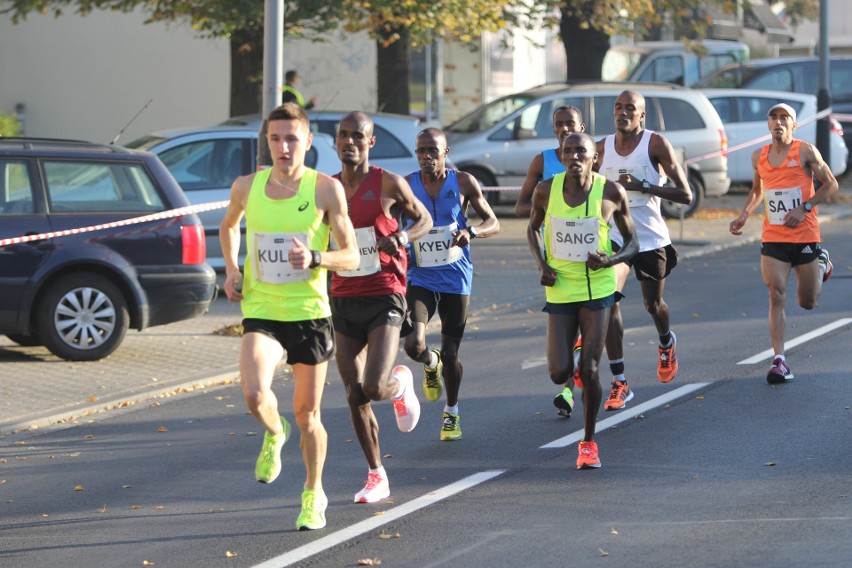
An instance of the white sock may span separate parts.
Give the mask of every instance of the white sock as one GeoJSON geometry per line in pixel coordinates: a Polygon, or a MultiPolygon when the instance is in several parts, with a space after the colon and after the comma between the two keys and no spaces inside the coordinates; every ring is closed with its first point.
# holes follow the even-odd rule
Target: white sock
{"type": "Polygon", "coordinates": [[[444,412],[447,413],[457,415],[459,414],[459,407],[458,403],[452,407],[445,405],[444,412]]]}
{"type": "Polygon", "coordinates": [[[431,369],[433,369],[437,368],[439,362],[439,358],[437,354],[433,351],[429,351],[430,357],[430,358],[429,362],[427,366],[431,369]]]}
{"type": "Polygon", "coordinates": [[[385,469],[382,465],[378,468],[369,470],[369,473],[376,474],[380,475],[381,477],[386,479],[387,477],[385,469]]]}
{"type": "Polygon", "coordinates": [[[784,362],[786,361],[785,356],[784,354],[776,354],[774,358],[780,359],[783,363],[784,362]]]}
{"type": "Polygon", "coordinates": [[[613,382],[618,381],[624,382],[626,383],[627,381],[624,374],[620,374],[618,375],[614,375],[613,378],[613,382]]]}

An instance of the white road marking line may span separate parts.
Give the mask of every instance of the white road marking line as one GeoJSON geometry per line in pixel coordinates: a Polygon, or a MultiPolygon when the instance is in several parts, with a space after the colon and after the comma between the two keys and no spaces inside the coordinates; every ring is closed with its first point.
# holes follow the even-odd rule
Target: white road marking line
{"type": "Polygon", "coordinates": [[[374,530],[397,519],[438,502],[505,473],[506,470],[491,470],[477,473],[392,509],[384,512],[382,516],[374,516],[281,555],[257,565],[253,568],[281,568],[307,558],[369,531],[374,530]]]}
{"type": "MultiPolygon", "coordinates": [[[[684,385],[678,388],[639,405],[623,410],[612,416],[597,422],[596,433],[601,432],[620,423],[632,420],[639,414],[663,405],[671,401],[689,394],[713,383],[703,382],[684,385]]],[[[582,440],[584,434],[584,430],[579,430],[566,436],[544,445],[538,449],[550,449],[567,447],[582,440]]]]}
{"type": "MultiPolygon", "coordinates": [[[[812,331],[796,338],[785,342],[785,349],[790,349],[810,340],[852,323],[852,318],[843,318],[812,331]]],[[[758,363],[770,359],[774,356],[774,349],[768,349],[756,355],[738,362],[737,365],[746,365],[758,363]]]]}

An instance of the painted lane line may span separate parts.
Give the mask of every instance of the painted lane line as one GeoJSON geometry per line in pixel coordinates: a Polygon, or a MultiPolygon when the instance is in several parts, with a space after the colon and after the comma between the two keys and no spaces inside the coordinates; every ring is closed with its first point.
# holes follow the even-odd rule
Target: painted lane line
{"type": "MultiPolygon", "coordinates": [[[[791,340],[785,342],[784,349],[790,349],[815,338],[852,323],[852,318],[843,318],[831,323],[791,340]]],[[[774,349],[769,349],[737,363],[739,365],[746,365],[758,363],[770,359],[774,356],[774,349]]]]}
{"type": "Polygon", "coordinates": [[[367,532],[375,530],[382,526],[454,495],[503,474],[507,470],[492,470],[477,473],[406,503],[384,512],[382,516],[374,516],[281,555],[254,566],[254,568],[279,568],[290,565],[333,547],[367,532]]]}
{"type": "MultiPolygon", "coordinates": [[[[632,408],[622,411],[615,415],[597,422],[595,433],[599,433],[618,424],[632,420],[639,414],[656,408],[708,386],[712,382],[691,383],[680,387],[632,408]]],[[[583,430],[579,430],[566,436],[544,445],[538,449],[545,449],[564,448],[582,440],[584,434],[583,430]]]]}

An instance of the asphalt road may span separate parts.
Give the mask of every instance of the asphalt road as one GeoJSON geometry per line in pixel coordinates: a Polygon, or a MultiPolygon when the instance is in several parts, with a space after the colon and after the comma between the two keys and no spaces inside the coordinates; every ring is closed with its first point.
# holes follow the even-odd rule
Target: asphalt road
{"type": "MultiPolygon", "coordinates": [[[[626,372],[637,395],[625,411],[599,414],[602,469],[578,472],[574,466],[582,410],[569,420],[557,418],[550,401],[556,392],[544,368],[544,315],[517,245],[494,243],[503,253],[479,265],[490,281],[477,283],[480,299],[461,350],[466,371],[461,400],[463,440],[451,443],[438,441],[442,403],[424,403],[420,425],[409,435],[397,431],[389,402],[377,405],[384,459],[391,481],[391,499],[371,506],[350,502],[366,476],[366,465],[353,436],[339,379],[332,366],[323,403],[323,421],[329,433],[329,457],[323,478],[330,501],[327,529],[304,534],[293,530],[304,473],[295,439],[285,446],[283,475],[270,486],[254,482],[253,465],[261,442],[256,423],[246,412],[238,385],[224,384],[100,413],[68,424],[7,435],[0,444],[0,567],[84,566],[355,566],[370,559],[384,566],[808,566],[847,566],[852,555],[852,394],[845,365],[852,329],[852,252],[848,244],[852,221],[847,218],[823,226],[824,239],[836,268],[817,309],[808,313],[788,301],[788,341],[834,323],[837,327],[787,350],[796,381],[775,388],[765,384],[769,355],[752,364],[738,364],[768,349],[766,292],[759,275],[757,246],[739,247],[684,260],[670,280],[665,293],[679,341],[680,374],[667,386],[655,379],[656,335],[632,280],[624,304],[626,372]]],[[[274,386],[287,416],[292,387],[286,372],[274,386]]]]}

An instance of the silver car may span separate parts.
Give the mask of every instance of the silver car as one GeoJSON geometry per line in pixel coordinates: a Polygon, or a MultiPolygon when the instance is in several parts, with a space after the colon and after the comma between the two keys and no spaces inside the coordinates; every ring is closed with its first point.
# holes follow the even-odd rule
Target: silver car
{"type": "MultiPolygon", "coordinates": [[[[192,204],[202,204],[229,200],[231,183],[239,176],[255,172],[260,119],[258,115],[233,118],[221,126],[175,129],[156,132],[128,143],[127,147],[145,150],[157,154],[181,186],[192,204]]],[[[383,114],[370,114],[375,122],[376,146],[370,150],[370,163],[402,175],[418,170],[419,164],[414,154],[415,140],[418,129],[416,118],[383,114]]],[[[314,132],[313,143],[306,156],[306,165],[329,175],[337,174],[342,168],[334,146],[334,138],[329,133],[336,133],[337,124],[346,112],[332,113],[310,113],[311,127],[314,132]]],[[[225,265],[218,234],[219,226],[224,213],[223,208],[199,213],[205,230],[208,262],[216,271],[224,271],[225,265]]],[[[245,244],[242,240],[240,263],[244,262],[245,244]]]]}
{"type": "Polygon", "coordinates": [[[606,83],[546,85],[501,98],[482,106],[446,127],[451,158],[459,169],[473,174],[483,186],[501,188],[489,196],[493,203],[496,195],[506,195],[506,188],[520,188],[534,155],[558,145],[552,129],[552,112],[562,105],[571,105],[581,109],[588,133],[598,140],[615,132],[613,113],[615,100],[626,88],[640,92],[646,99],[646,128],[664,134],[676,150],[681,150],[687,159],[700,159],[688,164],[687,172],[694,196],[693,203],[685,209],[671,202],[663,202],[663,213],[674,218],[683,210],[686,217],[696,211],[705,196],[718,196],[727,193],[731,182],[727,174],[727,139],[723,125],[715,109],[702,93],[672,84],[652,83],[606,83]]]}
{"type": "MultiPolygon", "coordinates": [[[[729,141],[730,150],[728,160],[728,170],[732,183],[750,184],[754,178],[751,157],[754,150],[769,143],[768,110],[778,103],[788,103],[797,113],[797,127],[794,133],[794,137],[816,145],[816,121],[812,119],[817,113],[817,97],[809,94],[746,89],[700,89],[715,107],[725,126],[729,141]],[[767,138],[762,141],[742,148],[738,147],[761,138],[767,138]]],[[[831,171],[836,177],[846,172],[849,151],[843,137],[843,129],[837,120],[831,118],[830,153],[828,160],[831,171]]]]}

